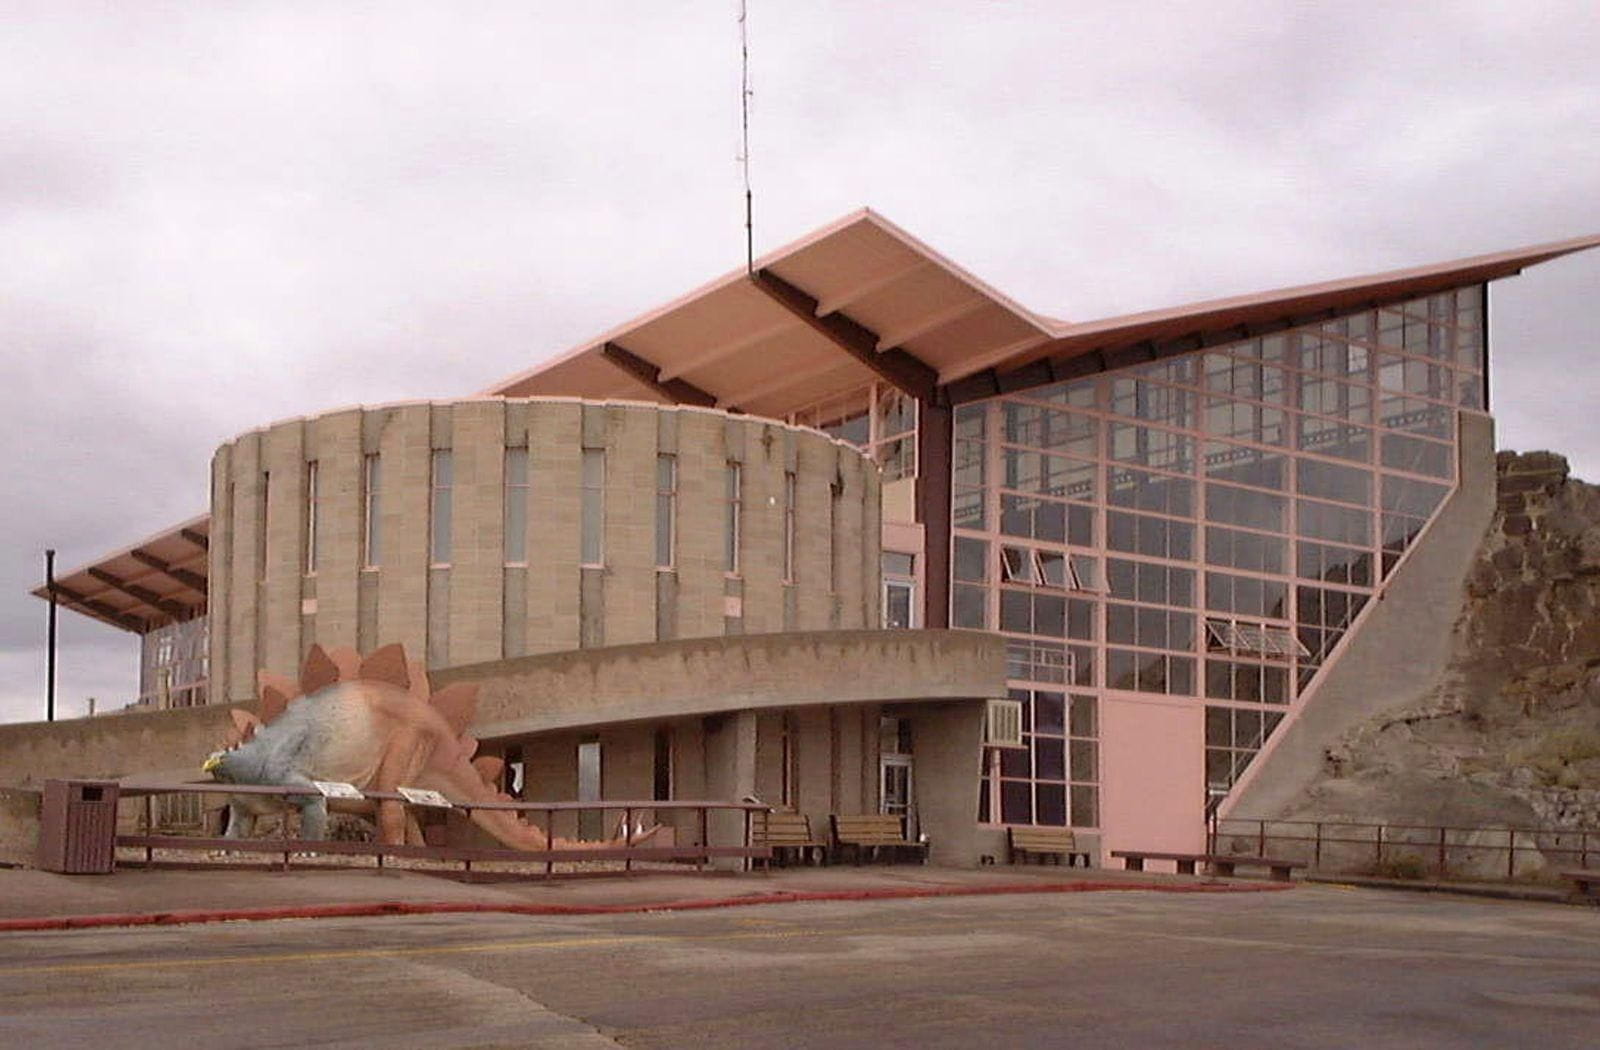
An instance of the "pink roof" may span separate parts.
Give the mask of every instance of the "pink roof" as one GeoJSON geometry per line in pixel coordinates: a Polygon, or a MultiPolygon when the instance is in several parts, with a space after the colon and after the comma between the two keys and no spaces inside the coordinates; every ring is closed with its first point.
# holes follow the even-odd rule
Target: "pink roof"
{"type": "MultiPolygon", "coordinates": [[[[1526,266],[1600,245],[1597,235],[1433,264],[1079,323],[1057,320],[1025,309],[871,210],[860,210],[756,260],[755,270],[771,272],[814,299],[817,314],[842,314],[876,337],[878,352],[897,351],[930,368],[943,385],[989,370],[1006,373],[1044,358],[1070,357],[1138,344],[1205,335],[1407,298],[1516,274],[1526,266]]],[[[484,391],[500,395],[556,394],[596,398],[674,399],[659,384],[678,381],[718,404],[761,415],[782,416],[871,382],[875,373],[764,293],[741,268],[484,391]],[[619,367],[605,349],[609,343],[657,370],[655,385],[619,367]]]]}

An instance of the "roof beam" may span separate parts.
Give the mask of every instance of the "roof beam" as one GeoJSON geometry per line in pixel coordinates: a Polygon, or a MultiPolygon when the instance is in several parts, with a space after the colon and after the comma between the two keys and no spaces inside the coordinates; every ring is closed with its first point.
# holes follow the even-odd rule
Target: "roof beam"
{"type": "Polygon", "coordinates": [[[192,614],[192,608],[159,595],[145,587],[124,580],[94,565],[85,570],[88,575],[101,582],[175,618],[182,619],[192,614]]]}
{"type": "Polygon", "coordinates": [[[601,356],[618,368],[675,404],[687,404],[711,408],[718,401],[714,395],[682,379],[662,380],[658,366],[609,340],[600,347],[601,356]]]}
{"type": "Polygon", "coordinates": [[[128,553],[134,559],[151,568],[172,578],[186,587],[203,595],[207,595],[207,581],[205,577],[186,569],[173,566],[168,562],[139,549],[134,549],[128,553]]]}
{"type": "Polygon", "coordinates": [[[810,327],[817,333],[851,356],[886,382],[921,401],[932,401],[936,391],[937,373],[925,363],[899,348],[878,352],[878,334],[841,312],[835,311],[818,317],[817,300],[767,269],[759,269],[749,276],[755,286],[810,327]]]}
{"type": "Polygon", "coordinates": [[[56,581],[53,588],[57,595],[107,621],[132,632],[142,634],[146,632],[148,625],[143,621],[129,614],[124,613],[105,603],[88,597],[56,581]]]}
{"type": "Polygon", "coordinates": [[[192,529],[185,528],[179,530],[179,535],[192,544],[204,550],[209,550],[209,541],[207,536],[192,529]]]}
{"type": "Polygon", "coordinates": [[[854,285],[835,295],[819,300],[816,310],[818,316],[836,312],[860,300],[887,288],[906,277],[933,265],[931,260],[919,257],[910,264],[860,284],[854,285]]]}
{"type": "Polygon", "coordinates": [[[777,323],[754,330],[734,339],[716,346],[679,364],[663,368],[660,375],[662,381],[672,380],[746,350],[795,327],[797,322],[790,316],[785,316],[777,323]]]}
{"type": "Polygon", "coordinates": [[[880,352],[900,346],[906,342],[967,316],[990,304],[988,300],[978,297],[957,302],[952,306],[880,335],[878,342],[878,348],[880,352]]]}

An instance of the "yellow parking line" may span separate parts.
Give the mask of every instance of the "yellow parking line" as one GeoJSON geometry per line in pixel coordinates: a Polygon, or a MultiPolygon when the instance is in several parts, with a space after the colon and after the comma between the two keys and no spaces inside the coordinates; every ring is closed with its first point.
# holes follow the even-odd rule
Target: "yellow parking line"
{"type": "Polygon", "coordinates": [[[329,950],[250,955],[112,962],[93,962],[0,967],[0,976],[97,972],[115,972],[255,964],[297,963],[366,958],[384,958],[493,952],[507,952],[609,946],[626,944],[781,938],[822,931],[766,930],[693,936],[625,935],[560,938],[537,940],[490,942],[424,947],[329,950]]]}

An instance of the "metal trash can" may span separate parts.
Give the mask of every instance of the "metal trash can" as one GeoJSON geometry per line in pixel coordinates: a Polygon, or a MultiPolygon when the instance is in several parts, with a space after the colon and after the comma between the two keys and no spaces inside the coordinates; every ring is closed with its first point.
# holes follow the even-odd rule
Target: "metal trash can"
{"type": "Polygon", "coordinates": [[[114,864],[119,788],[117,781],[46,780],[43,786],[37,861],[37,866],[44,871],[71,874],[112,873],[114,864]]]}

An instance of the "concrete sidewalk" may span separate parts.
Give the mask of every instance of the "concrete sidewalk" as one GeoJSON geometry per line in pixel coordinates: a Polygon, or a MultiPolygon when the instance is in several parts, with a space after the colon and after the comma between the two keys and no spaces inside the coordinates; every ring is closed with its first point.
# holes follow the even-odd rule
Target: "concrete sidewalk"
{"type": "Polygon", "coordinates": [[[527,914],[590,914],[781,903],[794,901],[1135,890],[1163,892],[1252,892],[1288,889],[1291,884],[1059,867],[951,869],[913,865],[776,869],[770,873],[643,872],[511,881],[467,882],[433,873],[388,869],[298,869],[287,872],[221,868],[207,870],[122,868],[110,875],[59,875],[28,869],[0,869],[0,931],[284,918],[481,911],[527,914]]]}

